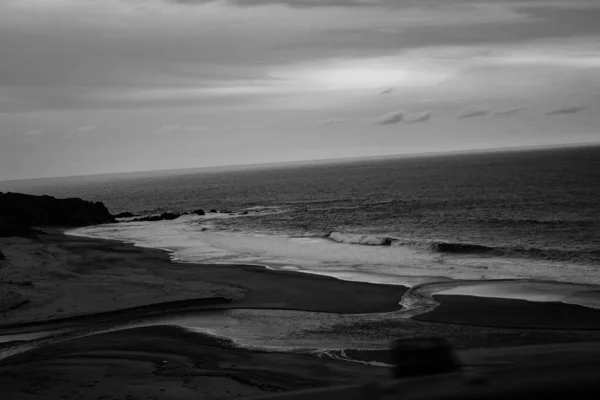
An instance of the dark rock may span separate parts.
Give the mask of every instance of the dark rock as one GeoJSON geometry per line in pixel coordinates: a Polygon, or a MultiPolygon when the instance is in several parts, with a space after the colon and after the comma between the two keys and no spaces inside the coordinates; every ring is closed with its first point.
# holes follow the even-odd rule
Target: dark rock
{"type": "Polygon", "coordinates": [[[229,210],[221,210],[218,212],[225,214],[230,214],[233,212],[229,210]]]}
{"type": "Polygon", "coordinates": [[[12,220],[9,221],[0,215],[0,237],[17,236],[30,237],[34,237],[35,233],[33,229],[27,224],[12,220]]]}
{"type": "Polygon", "coordinates": [[[167,212],[165,212],[159,215],[153,215],[134,219],[133,222],[154,222],[164,220],[173,220],[178,218],[182,215],[178,213],[167,212]]]}
{"type": "Polygon", "coordinates": [[[160,216],[162,220],[173,220],[178,218],[182,215],[178,213],[164,212],[166,213],[162,213],[160,216]]]}
{"type": "Polygon", "coordinates": [[[244,211],[239,214],[241,215],[246,215],[250,212],[246,211],[244,211]]]}
{"type": "Polygon", "coordinates": [[[204,210],[200,209],[199,209],[192,211],[192,214],[200,215],[201,216],[206,214],[204,210]]]}
{"type": "Polygon", "coordinates": [[[211,208],[210,213],[217,213],[217,210],[216,209],[212,209],[211,208]]]}
{"type": "Polygon", "coordinates": [[[136,218],[132,221],[137,222],[151,222],[160,221],[161,219],[160,215],[150,215],[152,216],[148,216],[137,218],[136,218]]]}
{"type": "Polygon", "coordinates": [[[3,253],[0,251],[0,260],[5,260],[6,259],[3,253]]]}
{"type": "Polygon", "coordinates": [[[129,212],[122,212],[115,215],[113,216],[116,218],[130,218],[136,216],[133,213],[129,212]]]}
{"type": "Polygon", "coordinates": [[[86,201],[79,198],[59,199],[49,196],[38,196],[15,193],[0,193],[0,236],[32,236],[37,232],[31,227],[38,226],[84,226],[115,222],[114,218],[108,211],[103,203],[86,201]]]}

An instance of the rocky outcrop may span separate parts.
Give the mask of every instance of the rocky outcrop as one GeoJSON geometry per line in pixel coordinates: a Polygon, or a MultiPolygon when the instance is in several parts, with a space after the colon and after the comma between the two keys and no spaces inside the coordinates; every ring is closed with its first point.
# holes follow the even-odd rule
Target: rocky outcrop
{"type": "Polygon", "coordinates": [[[333,232],[326,236],[331,240],[340,243],[355,244],[377,246],[389,246],[393,243],[393,239],[389,237],[373,235],[365,234],[367,235],[359,234],[349,234],[337,232],[333,232]]]}
{"type": "Polygon", "coordinates": [[[115,222],[114,218],[109,212],[103,203],[86,201],[79,198],[59,199],[49,196],[38,196],[15,193],[0,193],[0,236],[28,236],[35,232],[31,227],[40,226],[84,226],[115,222]]]}
{"type": "MultiPolygon", "coordinates": [[[[127,222],[145,222],[168,221],[176,219],[184,215],[206,215],[205,211],[201,209],[198,209],[193,211],[184,213],[183,214],[174,212],[165,212],[161,214],[150,215],[141,217],[135,218],[127,222]]],[[[116,215],[118,217],[124,213],[116,215]]]]}
{"type": "Polygon", "coordinates": [[[133,213],[129,212],[122,212],[115,215],[113,216],[116,218],[131,218],[135,216],[133,213]]]}
{"type": "Polygon", "coordinates": [[[18,236],[27,237],[35,237],[37,232],[30,225],[14,220],[9,220],[0,215],[0,237],[18,236]]]}
{"type": "Polygon", "coordinates": [[[136,218],[131,222],[152,222],[166,220],[173,220],[178,218],[182,215],[178,213],[168,212],[167,212],[157,215],[146,216],[144,217],[136,218]]]}

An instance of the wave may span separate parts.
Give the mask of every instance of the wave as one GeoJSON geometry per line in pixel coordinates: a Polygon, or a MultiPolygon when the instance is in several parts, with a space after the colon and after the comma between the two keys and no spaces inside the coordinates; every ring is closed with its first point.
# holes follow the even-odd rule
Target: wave
{"type": "Polygon", "coordinates": [[[468,243],[458,243],[438,241],[422,241],[403,239],[394,237],[369,234],[360,234],[333,232],[325,236],[329,239],[339,243],[380,246],[406,246],[439,253],[477,254],[488,253],[496,249],[486,246],[468,243]]]}
{"type": "Polygon", "coordinates": [[[481,255],[510,257],[531,258],[560,261],[569,261],[588,260],[600,261],[600,250],[568,250],[544,249],[529,247],[496,247],[478,244],[463,242],[456,242],[433,240],[415,240],[372,234],[362,234],[350,233],[332,232],[324,236],[334,242],[349,244],[377,246],[404,246],[419,250],[443,254],[481,255]]]}
{"type": "Polygon", "coordinates": [[[576,226],[587,227],[596,225],[596,221],[586,220],[579,220],[557,219],[531,219],[525,218],[521,219],[501,218],[491,218],[487,219],[481,220],[479,222],[491,225],[512,226],[540,225],[547,226],[576,226]]]}

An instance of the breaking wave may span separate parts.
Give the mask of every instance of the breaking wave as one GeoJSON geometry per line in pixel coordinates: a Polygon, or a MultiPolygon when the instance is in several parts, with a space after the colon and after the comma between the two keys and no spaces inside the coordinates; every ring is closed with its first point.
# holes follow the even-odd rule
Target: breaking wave
{"type": "Polygon", "coordinates": [[[582,250],[574,251],[550,249],[542,249],[530,247],[495,247],[478,244],[462,242],[454,242],[435,240],[413,240],[381,235],[332,232],[325,237],[338,243],[377,246],[404,246],[420,250],[443,254],[481,255],[510,257],[531,258],[561,261],[594,260],[600,260],[600,250],[582,250]]]}

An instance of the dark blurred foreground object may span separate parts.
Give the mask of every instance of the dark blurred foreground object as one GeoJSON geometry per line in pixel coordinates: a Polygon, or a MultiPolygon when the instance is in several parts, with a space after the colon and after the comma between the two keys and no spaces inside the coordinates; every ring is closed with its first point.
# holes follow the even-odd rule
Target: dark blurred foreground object
{"type": "Polygon", "coordinates": [[[0,193],[0,236],[31,236],[35,234],[34,226],[82,226],[116,222],[103,203],[86,201],[79,198],[59,199],[49,196],[38,196],[15,193],[0,193]]]}
{"type": "Polygon", "coordinates": [[[456,358],[453,353],[452,348],[448,341],[442,338],[420,338],[418,339],[409,339],[396,341],[391,351],[392,355],[392,361],[395,366],[393,370],[393,377],[397,379],[402,378],[447,373],[458,371],[460,367],[456,358]]]}
{"type": "MultiPolygon", "coordinates": [[[[574,399],[600,399],[600,359],[575,362],[564,355],[564,347],[556,351],[560,358],[553,358],[548,349],[552,346],[539,346],[540,354],[532,358],[537,358],[538,363],[524,366],[504,366],[475,371],[461,368],[454,353],[446,340],[437,338],[398,340],[392,350],[392,358],[395,363],[392,380],[384,382],[375,382],[357,385],[291,392],[274,395],[254,397],[255,400],[323,400],[327,399],[362,400],[392,399],[413,400],[510,399],[574,399]]],[[[588,344],[597,348],[600,344],[588,344]]]]}

